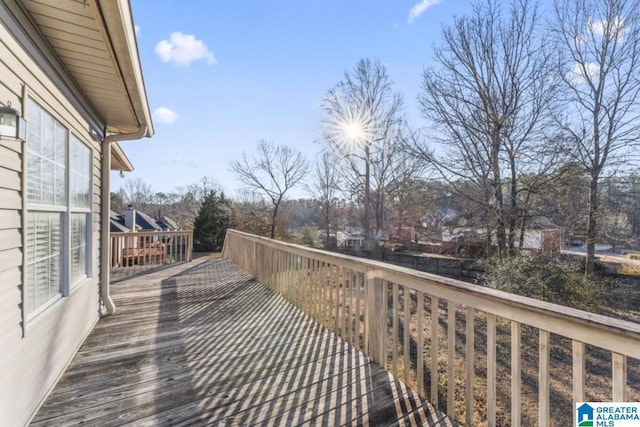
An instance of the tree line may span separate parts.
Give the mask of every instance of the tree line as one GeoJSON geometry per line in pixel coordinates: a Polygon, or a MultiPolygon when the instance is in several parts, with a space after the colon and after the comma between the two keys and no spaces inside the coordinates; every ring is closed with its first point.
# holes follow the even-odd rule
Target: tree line
{"type": "MultiPolygon", "coordinates": [[[[293,210],[313,203],[314,207],[303,220],[321,228],[326,242],[340,228],[359,228],[368,240],[392,230],[416,225],[429,206],[456,206],[486,232],[486,250],[505,258],[521,250],[525,232],[535,216],[545,215],[572,235],[585,240],[587,247],[586,273],[592,273],[596,242],[637,243],[639,231],[637,155],[640,136],[638,97],[640,86],[640,0],[556,0],[547,11],[535,0],[480,0],[468,15],[456,17],[451,25],[445,26],[423,71],[418,104],[424,120],[418,127],[407,121],[404,96],[395,90],[387,68],[378,59],[360,59],[326,95],[323,101],[321,150],[312,163],[297,149],[260,140],[254,153],[244,153],[229,166],[245,189],[229,202],[230,223],[237,228],[277,238],[287,238],[298,225],[293,210]],[[287,199],[292,188],[305,186],[310,200],[295,202],[287,199]]],[[[127,183],[119,195],[121,200],[171,214],[183,227],[194,221],[206,195],[222,193],[212,179],[204,178],[200,182],[169,194],[151,192],[141,180],[127,183]]]]}

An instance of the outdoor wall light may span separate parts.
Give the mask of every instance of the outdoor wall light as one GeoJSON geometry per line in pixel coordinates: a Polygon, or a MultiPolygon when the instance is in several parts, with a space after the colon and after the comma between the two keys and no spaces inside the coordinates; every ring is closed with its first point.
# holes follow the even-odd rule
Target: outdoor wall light
{"type": "Polygon", "coordinates": [[[19,114],[17,110],[11,108],[11,103],[7,101],[7,105],[0,107],[0,137],[9,137],[19,139],[24,139],[21,138],[23,130],[21,127],[21,122],[19,114]]]}

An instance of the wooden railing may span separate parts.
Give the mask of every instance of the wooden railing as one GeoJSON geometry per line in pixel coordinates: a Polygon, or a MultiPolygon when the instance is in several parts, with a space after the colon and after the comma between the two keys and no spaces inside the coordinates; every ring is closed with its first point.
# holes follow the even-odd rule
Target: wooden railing
{"type": "Polygon", "coordinates": [[[110,232],[110,268],[165,264],[183,261],[191,261],[192,257],[193,237],[193,231],[143,232],[110,232]]]}
{"type": "Polygon", "coordinates": [[[585,401],[640,401],[640,325],[490,289],[405,268],[284,243],[235,231],[228,231],[223,254],[341,337],[360,349],[453,418],[468,425],[575,425],[575,403],[585,401]]]}

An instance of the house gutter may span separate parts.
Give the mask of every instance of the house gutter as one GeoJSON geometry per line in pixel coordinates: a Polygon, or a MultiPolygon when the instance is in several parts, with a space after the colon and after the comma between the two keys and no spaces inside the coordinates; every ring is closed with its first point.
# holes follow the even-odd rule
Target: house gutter
{"type": "Polygon", "coordinates": [[[100,291],[101,298],[106,308],[106,314],[111,315],[116,314],[116,307],[110,295],[110,264],[111,242],[110,235],[110,182],[111,160],[111,144],[119,141],[140,139],[146,136],[148,128],[144,124],[138,131],[131,133],[122,133],[109,135],[104,138],[102,142],[102,152],[103,156],[102,171],[101,230],[101,257],[100,276],[101,278],[100,291]]]}

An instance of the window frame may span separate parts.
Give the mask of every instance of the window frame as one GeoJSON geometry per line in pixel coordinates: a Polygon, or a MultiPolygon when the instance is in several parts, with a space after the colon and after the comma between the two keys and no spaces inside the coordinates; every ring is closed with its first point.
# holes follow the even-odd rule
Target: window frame
{"type": "MultiPolygon", "coordinates": [[[[29,144],[32,140],[27,129],[23,153],[23,256],[23,272],[22,301],[23,325],[27,326],[49,309],[72,294],[85,283],[96,275],[93,269],[93,229],[94,197],[93,193],[94,175],[94,148],[84,140],[66,123],[52,113],[52,109],[48,108],[33,96],[28,95],[24,104],[27,119],[26,126],[33,125],[32,114],[46,114],[65,131],[64,146],[64,205],[56,205],[55,188],[53,194],[53,205],[34,202],[30,200],[30,181],[29,158],[33,154],[29,144]],[[35,265],[35,260],[28,264],[30,214],[39,212],[44,213],[57,213],[61,215],[60,236],[60,275],[59,292],[38,306],[31,307],[27,304],[29,288],[35,284],[30,282],[29,269],[35,265]],[[79,246],[84,248],[84,273],[74,277],[73,257],[72,250],[78,249],[73,240],[72,217],[79,214],[84,216],[84,229],[82,233],[84,244],[79,246]],[[78,195],[72,193],[72,174],[85,180],[83,185],[87,185],[86,206],[75,206],[71,198],[78,195]],[[73,170],[71,150],[74,144],[79,144],[83,151],[84,170],[79,171],[73,170]]],[[[42,201],[42,187],[40,187],[40,201],[42,201]]],[[[38,155],[42,158],[42,147],[38,155]]],[[[42,129],[42,120],[40,120],[40,129],[42,129]]],[[[34,243],[34,252],[38,246],[34,243]]]]}

